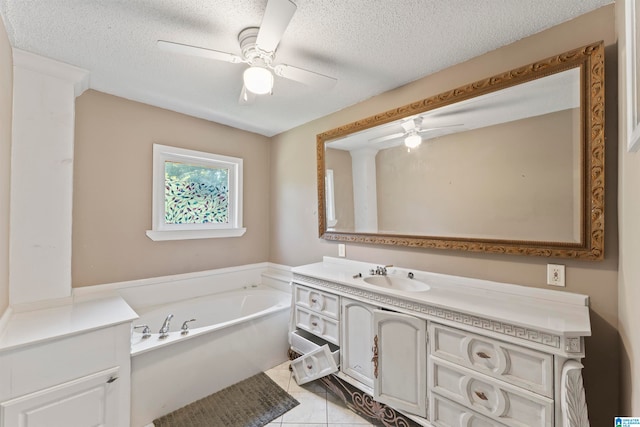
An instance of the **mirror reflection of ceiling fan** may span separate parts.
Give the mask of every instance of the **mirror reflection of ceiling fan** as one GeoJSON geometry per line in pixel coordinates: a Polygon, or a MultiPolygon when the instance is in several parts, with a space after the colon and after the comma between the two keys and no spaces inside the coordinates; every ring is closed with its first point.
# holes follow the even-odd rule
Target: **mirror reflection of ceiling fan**
{"type": "Polygon", "coordinates": [[[246,64],[250,66],[243,71],[243,86],[240,98],[240,104],[248,104],[254,101],[256,95],[271,94],[273,89],[274,75],[310,86],[325,89],[333,87],[337,81],[335,78],[289,65],[275,63],[275,56],[278,45],[296,10],[296,6],[291,0],[268,0],[260,27],[249,27],[242,30],[237,37],[240,47],[240,55],[164,40],[158,40],[157,44],[160,49],[171,52],[201,57],[238,64],[246,64]]]}
{"type": "Polygon", "coordinates": [[[429,134],[435,134],[430,137],[439,136],[448,132],[443,130],[461,126],[463,124],[458,124],[434,127],[423,127],[423,119],[421,116],[417,116],[405,121],[400,124],[404,131],[402,132],[375,138],[368,142],[376,143],[403,138],[404,140],[404,144],[409,148],[416,148],[422,143],[423,137],[429,134]]]}

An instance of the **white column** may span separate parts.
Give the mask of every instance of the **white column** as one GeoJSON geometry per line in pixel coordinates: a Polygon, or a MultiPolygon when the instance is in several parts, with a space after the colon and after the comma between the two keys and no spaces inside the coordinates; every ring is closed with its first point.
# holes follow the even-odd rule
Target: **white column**
{"type": "Polygon", "coordinates": [[[69,297],[71,293],[71,262],[72,206],[75,108],[75,98],[88,88],[88,71],[19,50],[14,48],[14,72],[10,220],[10,260],[9,283],[11,305],[34,303],[69,297]]]}
{"type": "Polygon", "coordinates": [[[377,194],[376,171],[376,157],[378,150],[370,148],[364,148],[350,151],[352,162],[352,169],[354,200],[355,232],[378,232],[377,213],[377,194]]]}

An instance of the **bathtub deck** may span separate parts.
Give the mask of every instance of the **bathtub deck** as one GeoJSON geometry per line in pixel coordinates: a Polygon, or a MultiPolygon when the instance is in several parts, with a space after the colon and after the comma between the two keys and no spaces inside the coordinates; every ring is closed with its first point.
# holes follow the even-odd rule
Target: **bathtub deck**
{"type": "Polygon", "coordinates": [[[298,401],[299,405],[266,426],[269,427],[291,427],[295,426],[306,427],[354,427],[373,426],[369,422],[359,416],[354,412],[345,407],[343,403],[326,390],[319,382],[312,382],[299,387],[289,370],[290,360],[267,371],[266,374],[298,401]]]}

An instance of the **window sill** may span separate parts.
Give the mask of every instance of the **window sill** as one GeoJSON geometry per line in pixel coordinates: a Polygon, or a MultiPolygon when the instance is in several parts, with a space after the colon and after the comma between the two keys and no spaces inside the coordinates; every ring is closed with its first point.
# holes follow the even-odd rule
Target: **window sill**
{"type": "Polygon", "coordinates": [[[154,241],[181,240],[197,239],[216,238],[239,237],[245,234],[247,228],[236,228],[232,229],[204,230],[171,230],[167,231],[147,230],[146,233],[147,237],[154,241]]]}

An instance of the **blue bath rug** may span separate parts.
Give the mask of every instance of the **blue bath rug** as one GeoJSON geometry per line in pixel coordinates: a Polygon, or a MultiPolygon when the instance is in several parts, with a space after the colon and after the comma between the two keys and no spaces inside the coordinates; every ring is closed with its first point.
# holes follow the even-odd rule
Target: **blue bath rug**
{"type": "Polygon", "coordinates": [[[299,404],[298,402],[264,373],[260,373],[161,417],[153,421],[154,427],[262,427],[299,404]]]}

